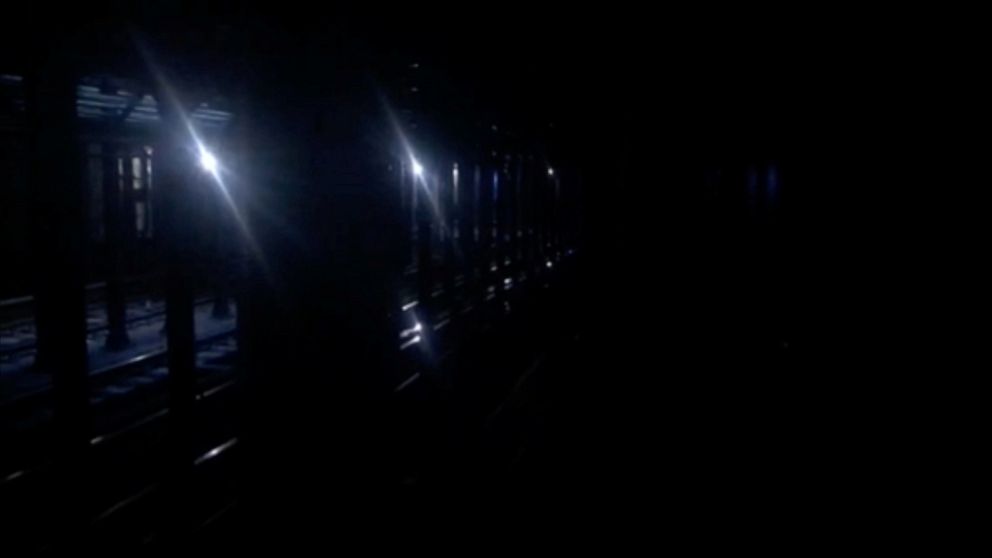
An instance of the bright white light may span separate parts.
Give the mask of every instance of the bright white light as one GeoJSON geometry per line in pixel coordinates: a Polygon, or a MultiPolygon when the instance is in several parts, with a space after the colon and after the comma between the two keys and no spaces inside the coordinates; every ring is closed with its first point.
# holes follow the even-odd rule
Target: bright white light
{"type": "Polygon", "coordinates": [[[412,169],[414,174],[417,178],[421,178],[423,176],[424,168],[416,159],[412,159],[412,169]]]}
{"type": "Polygon", "coordinates": [[[554,176],[554,169],[550,167],[549,167],[547,171],[548,176],[554,176]]]}
{"type": "Polygon", "coordinates": [[[399,333],[401,339],[409,337],[422,331],[422,325],[418,320],[413,327],[404,330],[399,333]]]}
{"type": "Polygon", "coordinates": [[[218,170],[218,162],[215,156],[204,148],[200,147],[200,163],[203,169],[212,174],[216,174],[218,170]]]}

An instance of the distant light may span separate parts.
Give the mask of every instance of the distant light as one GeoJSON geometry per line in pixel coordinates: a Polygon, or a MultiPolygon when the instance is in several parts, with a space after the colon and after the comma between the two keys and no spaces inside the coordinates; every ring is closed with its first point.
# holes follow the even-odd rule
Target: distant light
{"type": "Polygon", "coordinates": [[[552,261],[548,260],[547,262],[546,260],[546,267],[550,269],[551,267],[552,269],[553,265],[552,261]]]}
{"type": "Polygon", "coordinates": [[[400,332],[399,337],[402,339],[415,335],[422,331],[422,327],[421,322],[417,321],[414,326],[404,330],[400,332]]]}
{"type": "Polygon", "coordinates": [[[4,480],[4,482],[11,481],[16,479],[24,475],[26,471],[22,470],[19,470],[7,476],[4,480]]]}
{"type": "Polygon", "coordinates": [[[199,465],[206,461],[214,458],[232,447],[238,442],[238,438],[232,438],[232,439],[210,450],[206,453],[199,457],[194,461],[194,465],[199,465]]]}
{"type": "Polygon", "coordinates": [[[215,156],[207,150],[201,146],[200,149],[200,164],[203,169],[212,174],[216,174],[218,170],[218,162],[215,156]]]}
{"type": "Polygon", "coordinates": [[[422,336],[418,335],[400,345],[400,350],[405,350],[405,349],[418,343],[421,341],[421,337],[422,336]]]}
{"type": "Polygon", "coordinates": [[[548,167],[547,172],[548,176],[554,176],[554,169],[550,167],[548,167]]]}
{"type": "Polygon", "coordinates": [[[421,178],[423,176],[424,170],[423,166],[415,159],[412,159],[412,169],[414,174],[417,178],[421,178]]]}
{"type": "Polygon", "coordinates": [[[421,372],[415,373],[406,380],[400,384],[395,388],[394,387],[394,392],[397,392],[401,391],[408,386],[418,379],[421,375],[421,372]]]}

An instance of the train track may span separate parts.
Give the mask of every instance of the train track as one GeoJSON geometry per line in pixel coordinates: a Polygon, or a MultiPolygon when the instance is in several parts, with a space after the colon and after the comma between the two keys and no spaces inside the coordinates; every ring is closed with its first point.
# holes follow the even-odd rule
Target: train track
{"type": "MultiPolygon", "coordinates": [[[[164,364],[168,351],[164,348],[147,352],[128,359],[125,361],[91,371],[89,375],[91,389],[98,388],[112,383],[138,370],[145,369],[164,364]]],[[[46,402],[52,396],[52,386],[45,386],[35,390],[27,392],[3,402],[0,406],[0,417],[18,412],[26,407],[38,405],[46,402]]],[[[202,347],[234,335],[236,331],[234,327],[206,336],[197,339],[197,348],[202,347]]]]}
{"type": "MultiPolygon", "coordinates": [[[[513,283],[513,289],[503,281],[485,281],[486,285],[493,283],[496,289],[482,288],[476,293],[465,277],[453,281],[453,288],[445,289],[439,286],[426,302],[405,297],[400,314],[403,319],[418,319],[417,332],[436,339],[459,332],[470,322],[487,322],[504,317],[503,301],[514,299],[522,290],[541,289],[545,278],[533,274],[526,284],[513,283]]],[[[154,514],[169,500],[172,489],[156,468],[140,474],[140,482],[114,484],[113,496],[108,495],[90,517],[91,527],[103,536],[116,540],[116,533],[126,533],[144,546],[167,540],[168,535],[158,531],[161,525],[154,514]]],[[[235,493],[221,484],[230,476],[227,472],[232,454],[239,453],[239,430],[220,427],[207,434],[199,432],[193,464],[194,476],[190,478],[200,499],[195,519],[190,515],[194,528],[201,531],[237,506],[235,493]]],[[[136,447],[144,447],[146,439],[155,439],[159,432],[167,431],[168,407],[148,408],[142,416],[116,428],[103,431],[90,439],[90,446],[97,454],[110,452],[131,455],[136,447]]],[[[228,377],[199,385],[196,396],[198,408],[209,408],[214,418],[227,416],[224,394],[230,394],[236,385],[234,377],[228,377]]],[[[127,376],[138,369],[163,364],[166,350],[148,352],[125,363],[94,372],[96,384],[105,385],[127,376]]],[[[17,493],[32,494],[32,486],[45,482],[44,471],[52,466],[52,461],[39,467],[19,471],[13,479],[10,475],[0,479],[0,492],[29,479],[27,484],[16,489],[17,493]]],[[[209,345],[234,332],[227,331],[197,340],[199,346],[209,345]]],[[[129,476],[139,474],[128,469],[134,462],[147,464],[155,459],[130,457],[123,461],[129,476]]],[[[45,394],[33,394],[36,403],[43,400],[45,394]]],[[[401,386],[405,387],[412,382],[405,379],[401,386]]],[[[28,400],[20,405],[33,405],[28,400]]]]}
{"type": "MultiPolygon", "coordinates": [[[[166,311],[162,303],[160,308],[139,314],[127,317],[124,323],[129,326],[156,319],[165,316],[166,311]]],[[[0,357],[5,358],[10,358],[16,355],[34,350],[36,346],[36,340],[31,340],[13,346],[0,349],[0,357]]],[[[104,323],[87,327],[87,335],[98,333],[109,329],[109,323],[104,323]]],[[[33,324],[33,319],[23,320],[24,324],[20,325],[13,323],[3,324],[3,330],[8,331],[15,330],[18,328],[33,324]]],[[[218,298],[214,297],[202,297],[194,302],[194,306],[199,307],[212,303],[218,298]]]]}
{"type": "MultiPolygon", "coordinates": [[[[96,526],[117,521],[121,511],[156,492],[161,463],[165,462],[168,453],[169,407],[163,380],[121,398],[114,404],[109,401],[93,410],[106,415],[103,426],[95,427],[88,441],[87,457],[92,477],[88,482],[99,489],[93,492],[92,524],[96,526]],[[124,418],[113,416],[126,408],[124,418]]],[[[40,503],[49,498],[59,498],[58,493],[49,494],[59,474],[58,457],[51,453],[51,432],[25,433],[34,438],[33,444],[19,452],[20,464],[9,462],[0,480],[0,515],[6,523],[24,522],[25,541],[47,537],[44,531],[31,534],[31,529],[39,522],[30,520],[47,517],[50,512],[40,503]]],[[[236,383],[233,362],[227,360],[224,366],[216,365],[198,375],[194,401],[201,414],[207,408],[214,417],[207,428],[197,429],[194,447],[196,454],[195,467],[202,470],[236,444],[234,423],[227,419],[236,383]]],[[[103,372],[101,383],[110,383],[112,378],[122,379],[138,367],[164,363],[165,351],[155,351],[103,372]]],[[[213,345],[234,334],[233,330],[198,339],[198,346],[213,345]]]]}
{"type": "MultiPolygon", "coordinates": [[[[169,410],[164,393],[156,399],[145,394],[145,399],[157,400],[159,404],[146,406],[129,421],[110,428],[96,429],[89,441],[86,460],[89,464],[90,484],[94,487],[88,520],[94,533],[113,529],[120,521],[133,521],[149,503],[168,497],[170,492],[160,478],[161,464],[167,461],[168,453],[169,410]]],[[[37,524],[51,513],[42,504],[46,499],[59,498],[58,493],[51,494],[53,480],[59,475],[55,456],[49,456],[0,477],[0,515],[8,515],[24,527],[19,539],[29,548],[44,549],[49,534],[43,529],[33,530],[37,524]]],[[[204,470],[215,471],[217,462],[224,460],[238,441],[234,422],[221,420],[228,416],[236,382],[231,367],[228,373],[199,376],[195,394],[195,405],[201,414],[210,413],[213,417],[208,428],[199,428],[195,434],[193,468],[201,475],[204,470]]]]}

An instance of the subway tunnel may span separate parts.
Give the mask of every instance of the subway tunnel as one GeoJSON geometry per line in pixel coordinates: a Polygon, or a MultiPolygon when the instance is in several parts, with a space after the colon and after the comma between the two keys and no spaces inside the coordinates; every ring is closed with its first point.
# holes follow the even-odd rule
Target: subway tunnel
{"type": "Polygon", "coordinates": [[[596,13],[518,7],[434,15],[390,8],[377,15],[339,7],[310,19],[283,9],[210,2],[208,8],[109,6],[55,23],[30,16],[3,37],[0,61],[0,208],[4,262],[0,290],[0,522],[5,552],[51,554],[74,550],[408,549],[447,546],[468,551],[529,544],[608,550],[689,543],[723,549],[816,537],[859,475],[849,459],[867,444],[854,373],[835,366],[846,349],[831,321],[847,303],[843,248],[856,234],[837,227],[838,180],[853,187],[872,176],[861,163],[870,141],[853,131],[869,101],[847,93],[865,69],[806,29],[688,12],[653,18],[619,10],[596,13]]]}

